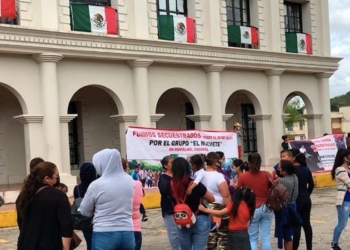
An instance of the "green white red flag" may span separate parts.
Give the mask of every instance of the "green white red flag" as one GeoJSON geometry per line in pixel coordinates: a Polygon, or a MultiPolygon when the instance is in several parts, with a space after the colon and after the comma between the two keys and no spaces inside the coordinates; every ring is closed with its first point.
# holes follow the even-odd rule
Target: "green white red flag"
{"type": "Polygon", "coordinates": [[[183,16],[163,15],[158,15],[158,25],[159,39],[174,41],[182,42],[195,43],[195,24],[194,19],[187,17],[183,16]]]}
{"type": "Polygon", "coordinates": [[[258,45],[259,43],[258,32],[257,28],[253,27],[239,26],[233,25],[229,25],[228,28],[228,40],[230,43],[245,44],[254,45],[258,45]]]}
{"type": "Polygon", "coordinates": [[[286,35],[286,51],[292,53],[308,54],[312,54],[312,41],[311,36],[310,34],[300,33],[294,33],[287,32],[286,35]]]}

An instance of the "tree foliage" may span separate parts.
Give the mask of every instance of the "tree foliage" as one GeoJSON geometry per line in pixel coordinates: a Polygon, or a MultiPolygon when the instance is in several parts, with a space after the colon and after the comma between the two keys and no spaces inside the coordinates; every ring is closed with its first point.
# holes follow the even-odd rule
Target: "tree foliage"
{"type": "Polygon", "coordinates": [[[340,107],[349,106],[350,106],[350,91],[343,95],[340,95],[330,99],[331,111],[334,112],[338,112],[340,107]]]}
{"type": "Polygon", "coordinates": [[[292,99],[291,99],[287,105],[285,111],[285,113],[289,114],[289,118],[285,123],[286,126],[289,127],[294,125],[294,123],[302,121],[303,123],[304,121],[304,120],[302,116],[305,108],[305,105],[300,97],[296,97],[292,99]]]}

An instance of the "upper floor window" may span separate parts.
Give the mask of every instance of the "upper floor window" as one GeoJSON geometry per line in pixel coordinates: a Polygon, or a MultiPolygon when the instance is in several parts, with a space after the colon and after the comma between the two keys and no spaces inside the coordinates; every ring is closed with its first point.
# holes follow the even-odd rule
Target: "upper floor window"
{"type": "Polygon", "coordinates": [[[187,16],[187,0],[157,0],[157,9],[158,15],[172,15],[187,16]]]}
{"type": "Polygon", "coordinates": [[[302,24],[302,5],[298,3],[290,2],[284,2],[284,12],[285,28],[285,32],[303,33],[302,24]]]}
{"type": "Polygon", "coordinates": [[[111,0],[70,0],[71,3],[81,3],[90,5],[105,6],[111,6],[111,0]]]}
{"type": "Polygon", "coordinates": [[[246,26],[250,26],[250,11],[249,0],[226,0],[227,21],[228,26],[229,25],[246,26]]]}

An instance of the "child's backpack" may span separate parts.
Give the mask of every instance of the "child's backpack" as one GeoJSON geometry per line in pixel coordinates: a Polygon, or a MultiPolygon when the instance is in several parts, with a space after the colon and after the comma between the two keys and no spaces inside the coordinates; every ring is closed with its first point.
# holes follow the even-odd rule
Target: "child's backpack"
{"type": "Polygon", "coordinates": [[[77,188],[77,189],[79,197],[75,199],[71,208],[71,214],[73,225],[73,229],[76,230],[84,230],[89,228],[92,227],[92,217],[88,217],[81,215],[81,213],[80,206],[83,199],[80,194],[79,187],[78,185],[77,188]]]}
{"type": "Polygon", "coordinates": [[[266,175],[269,182],[269,191],[268,198],[266,202],[266,206],[271,210],[275,211],[279,211],[286,203],[288,198],[288,194],[287,189],[283,184],[277,182],[273,183],[271,177],[270,179],[266,172],[266,175]]]}
{"type": "MultiPolygon", "coordinates": [[[[180,228],[189,228],[193,226],[196,222],[196,215],[185,202],[187,198],[187,193],[182,199],[176,200],[176,204],[174,204],[174,212],[173,217],[175,222],[178,226],[180,228]]],[[[174,190],[172,186],[172,182],[171,181],[171,185],[173,192],[174,190]]],[[[188,184],[191,185],[191,184],[192,183],[188,184]]]]}

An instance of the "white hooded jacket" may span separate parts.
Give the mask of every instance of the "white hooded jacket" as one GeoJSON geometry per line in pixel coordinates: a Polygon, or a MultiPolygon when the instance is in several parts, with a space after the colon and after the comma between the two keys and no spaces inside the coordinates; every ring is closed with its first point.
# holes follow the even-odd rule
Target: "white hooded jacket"
{"type": "Polygon", "coordinates": [[[131,176],[124,172],[119,151],[115,149],[105,149],[98,152],[94,155],[92,160],[97,173],[101,177],[95,181],[91,183],[85,195],[81,204],[81,214],[85,216],[94,216],[93,223],[93,231],[98,232],[131,231],[133,231],[132,211],[132,207],[134,191],[134,182],[131,176]]]}

